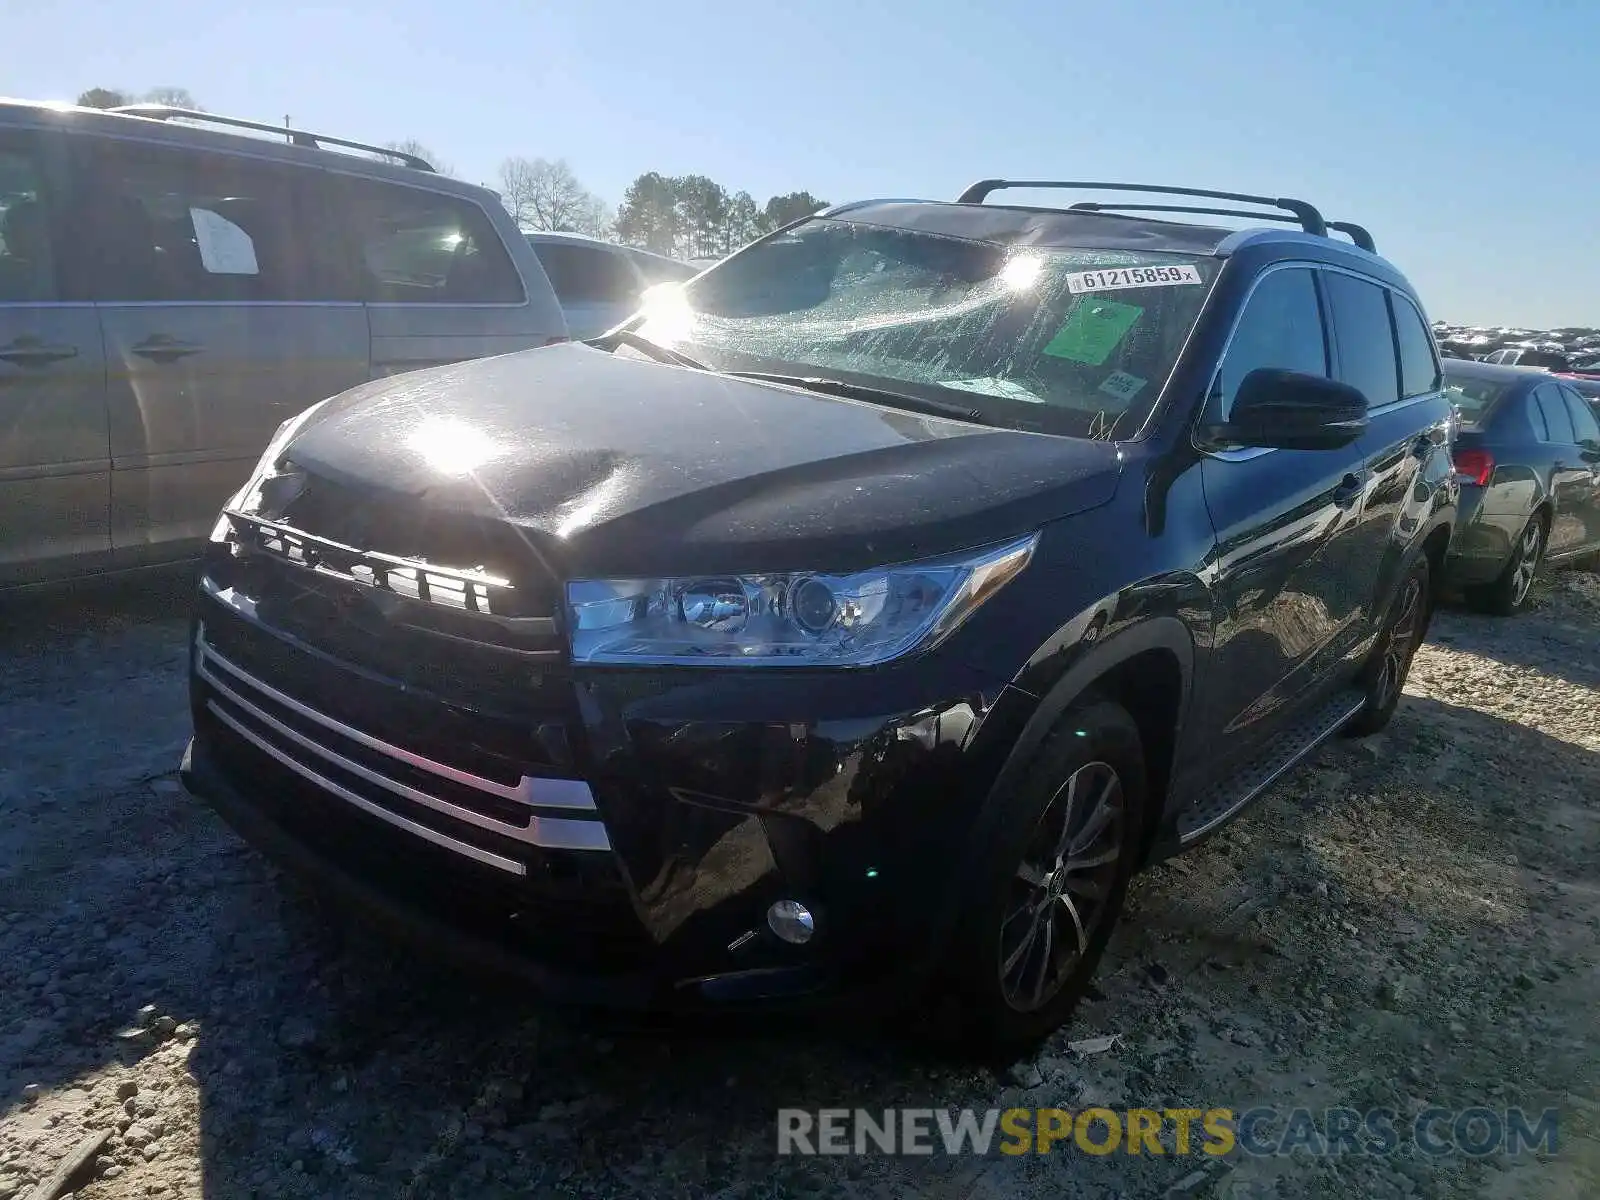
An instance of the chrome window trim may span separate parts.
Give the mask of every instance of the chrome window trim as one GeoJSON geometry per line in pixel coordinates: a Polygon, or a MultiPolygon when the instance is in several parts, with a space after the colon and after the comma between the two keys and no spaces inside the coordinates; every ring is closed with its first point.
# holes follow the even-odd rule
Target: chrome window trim
{"type": "MultiPolygon", "coordinates": [[[[1342,274],[1379,287],[1389,294],[1403,298],[1416,310],[1425,327],[1431,329],[1424,314],[1411,298],[1388,283],[1365,273],[1338,265],[1309,260],[1293,259],[1269,264],[1252,282],[1234,318],[1206,390],[1208,396],[1234,341],[1246,310],[1262,281],[1277,270],[1304,269],[1342,274]]],[[[1200,453],[1220,461],[1239,462],[1276,452],[1275,447],[1254,447],[1231,450],[1208,450],[1201,446],[1194,436],[1206,409],[1203,403],[1190,428],[1191,442],[1200,453]]],[[[1443,369],[1440,363],[1439,388],[1369,409],[1368,416],[1385,415],[1439,396],[1443,389],[1443,369]]],[[[1323,318],[1331,322],[1331,314],[1325,313],[1323,318]]],[[[1436,347],[1434,360],[1439,363],[1436,347]]],[[[1330,370],[1332,348],[1330,344],[1330,370]]]]}

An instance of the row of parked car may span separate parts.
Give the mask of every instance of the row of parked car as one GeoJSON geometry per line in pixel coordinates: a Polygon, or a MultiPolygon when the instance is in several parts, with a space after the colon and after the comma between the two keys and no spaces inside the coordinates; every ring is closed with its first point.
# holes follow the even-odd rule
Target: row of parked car
{"type": "Polygon", "coordinates": [[[161,117],[0,107],[0,199],[6,211],[0,350],[0,511],[13,575],[113,564],[199,536],[185,784],[257,846],[358,910],[452,955],[515,973],[541,993],[595,1004],[695,1008],[939,997],[957,1029],[992,1047],[1031,1043],[1058,1026],[1088,987],[1133,873],[1208,839],[1330,736],[1378,731],[1393,715],[1442,582],[1455,572],[1502,610],[1521,604],[1528,563],[1583,552],[1600,490],[1580,477],[1600,447],[1565,384],[1508,369],[1474,382],[1441,361],[1419,295],[1363,229],[1302,201],[1163,185],[981,180],[952,201],[860,200],[796,221],[645,302],[601,336],[572,343],[552,244],[532,247],[488,193],[306,133],[277,145],[161,117]],[[990,203],[1019,190],[1157,197],[1161,202],[990,203]],[[1511,454],[1535,443],[1563,466],[1541,474],[1511,454]],[[1251,220],[1242,231],[1192,219],[1219,213],[1251,220]]]}
{"type": "Polygon", "coordinates": [[[1453,579],[1480,608],[1507,616],[1526,603],[1534,576],[1543,561],[1600,563],[1600,373],[1577,369],[1569,363],[1523,362],[1489,355],[1484,361],[1444,358],[1444,375],[1460,422],[1453,458],[1465,487],[1454,553],[1453,579]]]}

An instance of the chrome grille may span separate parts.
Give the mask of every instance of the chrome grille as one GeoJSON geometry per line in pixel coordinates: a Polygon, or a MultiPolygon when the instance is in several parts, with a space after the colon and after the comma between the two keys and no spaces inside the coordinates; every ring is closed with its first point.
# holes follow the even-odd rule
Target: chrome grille
{"type": "MultiPolygon", "coordinates": [[[[511,582],[483,571],[448,568],[353,547],[254,515],[228,510],[224,515],[241,550],[262,552],[285,562],[369,588],[391,592],[399,596],[465,612],[507,616],[516,615],[515,589],[511,582]]],[[[547,617],[528,617],[524,620],[548,622],[547,633],[555,633],[554,621],[547,617]]]]}
{"type": "Polygon", "coordinates": [[[236,734],[301,777],[351,805],[427,841],[512,874],[526,875],[526,865],[515,856],[515,847],[494,839],[545,849],[606,851],[611,847],[588,785],[580,780],[523,775],[515,784],[502,783],[437,761],[378,738],[318,710],[254,677],[208,644],[202,629],[196,643],[196,673],[208,688],[207,710],[236,734]],[[406,814],[407,805],[423,811],[415,815],[446,818],[443,830],[406,814]],[[493,835],[494,840],[473,836],[476,831],[493,835]]]}

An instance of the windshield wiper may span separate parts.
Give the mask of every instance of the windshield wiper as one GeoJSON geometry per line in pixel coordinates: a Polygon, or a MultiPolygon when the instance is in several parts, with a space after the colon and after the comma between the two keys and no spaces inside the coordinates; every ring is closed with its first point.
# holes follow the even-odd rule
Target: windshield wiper
{"type": "Polygon", "coordinates": [[[588,340],[586,344],[609,351],[620,345],[625,345],[642,352],[660,362],[700,370],[710,370],[705,365],[690,357],[682,354],[630,330],[615,330],[607,334],[588,340]]]}
{"type": "Polygon", "coordinates": [[[983,416],[980,410],[956,404],[947,404],[905,392],[828,377],[802,376],[768,372],[736,370],[720,373],[734,377],[788,385],[807,390],[901,408],[929,415],[949,417],[984,425],[995,424],[983,416]]]}

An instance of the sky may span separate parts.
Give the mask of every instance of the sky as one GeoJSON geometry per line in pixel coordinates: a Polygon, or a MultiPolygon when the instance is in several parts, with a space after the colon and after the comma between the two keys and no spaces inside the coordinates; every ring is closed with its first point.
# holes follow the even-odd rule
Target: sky
{"type": "Polygon", "coordinates": [[[30,51],[0,55],[0,95],[69,100],[88,87],[185,86],[207,109],[376,142],[415,137],[467,179],[491,185],[506,156],[565,158],[583,183],[613,206],[638,173],[703,174],[757,198],[803,189],[832,202],[880,196],[952,198],[972,179],[994,176],[1123,180],[1304,197],[1333,217],[1361,222],[1417,287],[1431,316],[1457,323],[1600,327],[1600,154],[1593,149],[1600,82],[1600,4],[1592,0],[1140,0],[896,0],[604,2],[364,0],[221,5],[212,0],[82,0],[56,5],[0,0],[6,45],[30,51]]]}

